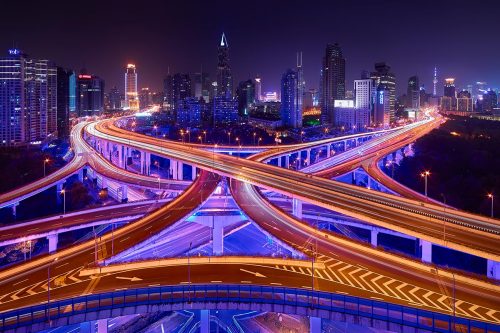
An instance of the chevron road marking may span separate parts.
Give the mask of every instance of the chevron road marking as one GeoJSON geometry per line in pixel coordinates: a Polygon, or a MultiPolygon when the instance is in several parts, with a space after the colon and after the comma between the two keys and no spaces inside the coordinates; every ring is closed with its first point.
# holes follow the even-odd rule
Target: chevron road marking
{"type": "MultiPolygon", "coordinates": [[[[368,287],[375,293],[380,293],[368,282],[367,282],[365,278],[373,273],[371,271],[367,271],[367,272],[361,275],[360,277],[361,281],[363,281],[367,287],[368,287]]],[[[373,280],[372,281],[373,283],[373,280]]]]}

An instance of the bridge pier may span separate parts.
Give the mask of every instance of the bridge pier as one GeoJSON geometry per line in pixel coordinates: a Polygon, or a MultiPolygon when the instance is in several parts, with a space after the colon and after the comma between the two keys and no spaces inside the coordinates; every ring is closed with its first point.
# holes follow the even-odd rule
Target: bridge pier
{"type": "Polygon", "coordinates": [[[288,169],[289,169],[290,159],[290,155],[286,155],[285,158],[285,168],[288,169]]]}
{"type": "Polygon", "coordinates": [[[379,246],[378,245],[378,235],[379,231],[375,229],[371,229],[371,236],[370,241],[371,239],[371,245],[375,247],[379,246]]]}
{"type": "Polygon", "coordinates": [[[181,161],[177,161],[177,173],[178,171],[177,178],[175,179],[182,180],[183,180],[183,162],[181,161]]]}
{"type": "Polygon", "coordinates": [[[192,165],[191,168],[191,180],[193,180],[194,181],[197,177],[197,170],[196,166],[192,165]]]}
{"type": "Polygon", "coordinates": [[[200,310],[200,333],[210,333],[210,310],[200,310]]]}
{"type": "Polygon", "coordinates": [[[292,200],[292,214],[299,219],[302,219],[303,216],[302,211],[302,204],[303,204],[301,200],[294,198],[292,200]]]}
{"type": "Polygon", "coordinates": [[[305,162],[306,160],[305,166],[310,165],[311,163],[311,149],[307,149],[306,152],[306,158],[305,162]]]}
{"type": "Polygon", "coordinates": [[[490,278],[498,280],[500,280],[500,262],[498,262],[488,259],[487,262],[487,277],[490,278]]]}
{"type": "Polygon", "coordinates": [[[58,234],[50,234],[52,235],[48,235],[47,237],[49,244],[49,253],[53,253],[56,252],[58,243],[58,234]]]}
{"type": "Polygon", "coordinates": [[[329,143],[326,147],[326,156],[328,159],[331,155],[331,147],[329,143]]]}
{"type": "Polygon", "coordinates": [[[212,216],[212,239],[213,255],[221,255],[223,254],[224,244],[224,221],[220,221],[224,218],[220,216],[212,216]]]}
{"type": "Polygon", "coordinates": [[[126,185],[122,185],[121,187],[117,188],[117,194],[118,200],[122,202],[122,203],[126,203],[128,200],[128,186],[126,185]]]}
{"type": "Polygon", "coordinates": [[[277,159],[277,165],[278,167],[282,167],[282,158],[280,155],[277,159]]]}
{"type": "Polygon", "coordinates": [[[310,316],[309,318],[310,320],[310,333],[321,333],[322,331],[322,322],[321,318],[317,317],[310,316]]]}
{"type": "Polygon", "coordinates": [[[11,207],[12,211],[12,213],[13,217],[16,218],[17,214],[17,207],[19,204],[19,202],[14,203],[11,207]]]}
{"type": "Polygon", "coordinates": [[[424,262],[428,263],[432,263],[432,243],[428,241],[420,239],[419,239],[421,250],[421,260],[424,262]]]}
{"type": "Polygon", "coordinates": [[[108,333],[108,319],[100,319],[98,320],[97,321],[97,333],[108,333]]]}

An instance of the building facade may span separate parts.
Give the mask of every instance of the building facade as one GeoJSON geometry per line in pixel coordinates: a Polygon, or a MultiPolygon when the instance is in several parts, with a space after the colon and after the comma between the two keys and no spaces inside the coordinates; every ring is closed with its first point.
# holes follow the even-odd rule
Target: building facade
{"type": "Polygon", "coordinates": [[[326,122],[333,123],[334,100],[343,100],[345,97],[345,60],[343,56],[342,51],[339,45],[336,43],[334,44],[328,44],[325,51],[325,55],[323,59],[323,63],[321,75],[321,93],[321,120],[324,124],[326,122]]]}
{"type": "Polygon", "coordinates": [[[140,107],[139,103],[138,94],[138,86],[137,84],[138,80],[137,76],[136,67],[134,64],[128,64],[125,71],[125,103],[126,107],[133,111],[138,111],[140,107]]]}
{"type": "Polygon", "coordinates": [[[297,128],[302,127],[302,112],[301,103],[299,106],[297,95],[300,90],[298,87],[299,81],[297,72],[289,68],[282,76],[281,85],[281,112],[282,126],[292,128],[297,128]]]}
{"type": "Polygon", "coordinates": [[[217,96],[221,97],[225,97],[227,99],[232,98],[233,94],[233,81],[231,69],[229,61],[229,46],[225,35],[223,32],[221,39],[218,49],[218,54],[217,77],[217,96]]]}
{"type": "MultiPolygon", "coordinates": [[[[389,103],[388,115],[390,124],[395,121],[395,115],[396,93],[396,78],[394,74],[390,72],[390,67],[385,62],[375,63],[375,71],[371,73],[371,78],[374,80],[377,91],[377,100],[379,93],[379,86],[382,85],[381,91],[387,90],[387,93],[385,93],[384,98],[388,97],[389,103]]],[[[374,122],[379,124],[382,118],[378,118],[374,116],[374,122]]],[[[376,105],[379,104],[376,100],[376,105]]],[[[385,121],[382,123],[385,124],[385,121]]]]}
{"type": "Polygon", "coordinates": [[[83,70],[77,77],[76,91],[77,99],[76,107],[78,116],[99,116],[103,112],[104,106],[104,81],[97,76],[88,74],[83,70]]]}

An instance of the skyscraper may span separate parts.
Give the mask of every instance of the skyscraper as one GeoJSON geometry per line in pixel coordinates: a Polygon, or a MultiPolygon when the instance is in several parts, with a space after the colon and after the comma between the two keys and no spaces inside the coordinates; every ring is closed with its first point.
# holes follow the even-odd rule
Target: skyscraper
{"type": "Polygon", "coordinates": [[[354,80],[355,108],[361,109],[368,109],[373,110],[373,106],[376,89],[375,88],[374,80],[368,78],[364,78],[366,79],[354,80]]]}
{"type": "Polygon", "coordinates": [[[10,49],[7,57],[0,59],[0,144],[10,146],[36,142],[47,138],[49,134],[55,133],[57,129],[57,70],[54,64],[47,60],[30,59],[18,49],[10,49]]]}
{"type": "Polygon", "coordinates": [[[217,95],[223,97],[232,98],[233,92],[233,80],[229,63],[229,47],[224,32],[221,38],[220,44],[218,48],[218,54],[217,77],[217,95]]]}
{"type": "Polygon", "coordinates": [[[243,81],[239,83],[237,89],[236,94],[238,102],[238,112],[240,116],[245,117],[249,115],[249,107],[255,103],[255,86],[253,80],[249,79],[250,80],[243,81]]]}
{"type": "Polygon", "coordinates": [[[433,86],[433,96],[437,96],[437,85],[438,81],[437,76],[437,67],[434,68],[433,86]]]}
{"type": "Polygon", "coordinates": [[[58,136],[62,138],[69,136],[69,132],[70,94],[71,96],[70,90],[72,86],[70,83],[74,78],[74,72],[71,70],[67,70],[61,67],[57,67],[57,126],[58,136]]]}
{"type": "Polygon", "coordinates": [[[323,59],[323,63],[321,81],[321,118],[322,122],[328,122],[332,123],[334,119],[333,115],[334,107],[334,100],[343,100],[345,97],[345,60],[343,57],[342,51],[338,43],[333,44],[328,44],[325,51],[325,55],[323,59]]]}
{"type": "Polygon", "coordinates": [[[383,84],[379,84],[377,87],[375,104],[374,115],[374,122],[375,126],[380,127],[388,127],[390,123],[391,119],[390,120],[391,114],[391,91],[387,85],[383,84]]]}
{"type": "Polygon", "coordinates": [[[173,74],[175,75],[168,74],[164,81],[164,95],[165,103],[164,105],[168,111],[175,113],[178,108],[177,107],[179,101],[192,96],[192,90],[191,79],[189,74],[179,73],[173,74]]]}
{"type": "MultiPolygon", "coordinates": [[[[371,72],[371,78],[375,81],[375,85],[378,93],[379,89],[379,85],[383,85],[380,91],[384,91],[387,90],[389,96],[384,95],[384,98],[388,96],[389,104],[389,122],[393,122],[395,119],[396,85],[396,79],[394,74],[390,72],[390,67],[385,62],[375,63],[375,72],[371,72]]],[[[380,118],[375,117],[375,122],[379,123],[380,118]]]]}
{"type": "Polygon", "coordinates": [[[302,127],[302,110],[299,108],[297,95],[298,91],[298,77],[297,72],[289,68],[282,76],[281,85],[281,116],[282,122],[284,127],[288,127],[293,128],[302,127]]]}
{"type": "Polygon", "coordinates": [[[497,95],[493,90],[489,90],[483,94],[482,105],[482,112],[487,112],[491,113],[496,108],[498,103],[497,95]]]}
{"type": "Polygon", "coordinates": [[[125,103],[128,108],[133,111],[138,111],[139,109],[138,91],[137,78],[136,66],[133,64],[128,64],[126,68],[125,75],[125,103]]]}
{"type": "Polygon", "coordinates": [[[97,116],[101,114],[104,108],[104,81],[97,76],[87,74],[85,70],[82,70],[80,74],[78,75],[76,89],[77,101],[76,105],[78,116],[97,116]]]}
{"type": "Polygon", "coordinates": [[[444,96],[454,98],[456,97],[456,91],[454,81],[456,79],[452,78],[447,78],[446,80],[445,78],[444,92],[444,96]]]}
{"type": "Polygon", "coordinates": [[[109,108],[112,110],[117,110],[121,109],[122,96],[120,92],[116,86],[110,90],[108,95],[109,97],[109,108]]]}
{"type": "Polygon", "coordinates": [[[297,52],[297,63],[296,67],[297,79],[297,84],[295,98],[296,99],[297,117],[296,115],[297,120],[296,127],[302,127],[303,100],[305,88],[305,83],[303,73],[303,69],[302,52],[297,52]]]}
{"type": "Polygon", "coordinates": [[[258,76],[254,79],[255,91],[255,100],[256,102],[260,102],[262,99],[262,79],[258,76]]]}
{"type": "Polygon", "coordinates": [[[414,109],[418,109],[420,106],[420,89],[418,76],[413,76],[409,78],[408,83],[407,90],[406,103],[406,107],[409,108],[414,109]]]}

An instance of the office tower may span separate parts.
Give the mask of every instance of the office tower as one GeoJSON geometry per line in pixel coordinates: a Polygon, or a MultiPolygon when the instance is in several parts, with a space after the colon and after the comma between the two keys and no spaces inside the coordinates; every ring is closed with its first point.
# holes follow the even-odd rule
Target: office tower
{"type": "Polygon", "coordinates": [[[218,54],[217,77],[217,96],[229,98],[232,98],[233,94],[233,80],[229,63],[229,47],[224,32],[221,38],[220,44],[218,48],[218,54]]]}
{"type": "Polygon", "coordinates": [[[356,108],[352,100],[336,100],[334,106],[335,110],[334,114],[335,118],[334,121],[334,125],[339,128],[343,128],[345,131],[356,130],[362,130],[370,125],[371,117],[371,110],[367,108],[356,108]]]}
{"type": "MultiPolygon", "coordinates": [[[[389,96],[384,95],[384,98],[388,97],[389,103],[389,122],[394,122],[395,118],[396,86],[396,79],[394,74],[390,72],[390,67],[385,62],[375,63],[375,72],[371,72],[371,77],[375,82],[375,86],[377,90],[377,95],[379,90],[379,86],[382,85],[381,91],[387,90],[389,96]]],[[[382,118],[375,117],[375,122],[378,123],[382,118]]],[[[383,123],[385,127],[385,120],[383,123]]]]}
{"type": "Polygon", "coordinates": [[[255,100],[256,102],[260,102],[262,99],[262,79],[258,76],[254,79],[255,91],[255,100]]]}
{"type": "Polygon", "coordinates": [[[104,81],[97,76],[88,74],[83,69],[77,77],[76,91],[77,99],[76,107],[78,116],[99,116],[103,112],[104,106],[104,81]]]}
{"type": "Polygon", "coordinates": [[[407,91],[406,102],[406,106],[407,108],[418,109],[420,106],[420,89],[418,76],[413,76],[409,78],[408,82],[407,91]]]}
{"type": "Polygon", "coordinates": [[[145,88],[141,88],[141,90],[139,94],[139,103],[140,109],[142,109],[147,108],[147,107],[152,105],[152,93],[148,87],[143,87],[145,88]]]}
{"type": "Polygon", "coordinates": [[[296,97],[299,92],[298,85],[299,85],[297,72],[289,68],[282,76],[281,85],[281,117],[284,128],[285,127],[295,128],[302,127],[302,110],[299,105],[299,99],[296,97]]]}
{"type": "Polygon", "coordinates": [[[375,126],[380,127],[387,127],[390,125],[391,109],[391,91],[389,87],[384,84],[379,84],[377,87],[375,103],[374,114],[374,122],[375,126]]]}
{"type": "Polygon", "coordinates": [[[250,80],[243,81],[239,83],[236,92],[236,97],[238,101],[238,112],[240,117],[245,117],[249,115],[249,107],[255,103],[255,86],[253,80],[249,79],[250,80]]]}
{"type": "Polygon", "coordinates": [[[38,143],[57,131],[57,70],[55,65],[47,60],[30,59],[18,49],[10,49],[6,58],[0,58],[0,144],[7,146],[23,145],[29,143],[38,143]]]}
{"type": "Polygon", "coordinates": [[[137,78],[136,66],[133,64],[128,64],[126,68],[125,75],[125,104],[130,110],[134,111],[138,111],[139,109],[138,91],[137,78]]]}
{"type": "Polygon", "coordinates": [[[76,102],[77,98],[76,91],[76,84],[77,76],[74,70],[72,72],[69,78],[69,109],[70,113],[72,112],[76,112],[76,102]]]}
{"type": "Polygon", "coordinates": [[[444,92],[444,96],[449,97],[455,98],[456,97],[456,93],[454,81],[456,79],[452,78],[447,78],[446,80],[445,78],[444,92]]]}
{"type": "Polygon", "coordinates": [[[375,87],[374,80],[368,78],[366,79],[354,80],[354,102],[355,108],[364,109],[368,109],[373,110],[374,99],[376,91],[375,87]]]}
{"type": "Polygon", "coordinates": [[[69,135],[69,131],[70,127],[69,123],[70,115],[70,109],[71,95],[74,96],[75,92],[70,91],[75,88],[75,84],[71,83],[75,78],[75,74],[72,70],[68,70],[61,67],[57,67],[57,127],[58,137],[63,138],[67,138],[69,135]]]}
{"type": "Polygon", "coordinates": [[[193,97],[189,97],[181,100],[177,103],[176,120],[177,125],[181,127],[201,127],[202,123],[202,115],[201,108],[200,99],[193,97]]]}
{"type": "Polygon", "coordinates": [[[433,86],[433,96],[437,96],[437,85],[438,81],[437,76],[437,67],[434,68],[433,86]]]}
{"type": "Polygon", "coordinates": [[[493,112],[493,109],[497,108],[498,101],[497,96],[497,95],[493,90],[489,90],[483,94],[482,101],[482,112],[486,112],[490,113],[493,112]]]}
{"type": "Polygon", "coordinates": [[[209,74],[204,72],[199,72],[201,73],[195,73],[192,80],[193,90],[192,96],[196,97],[197,99],[202,98],[203,98],[206,103],[208,103],[210,99],[210,97],[211,83],[209,74]]]}
{"type": "Polygon", "coordinates": [[[472,112],[473,110],[473,101],[472,96],[470,92],[466,90],[462,90],[464,91],[460,91],[457,95],[457,111],[462,112],[472,112]]]}
{"type": "Polygon", "coordinates": [[[303,97],[305,89],[305,83],[303,73],[303,67],[302,52],[297,52],[297,63],[296,67],[297,81],[296,94],[295,94],[297,113],[297,127],[302,127],[302,123],[303,101],[303,97]]]}
{"type": "Polygon", "coordinates": [[[345,60],[343,57],[342,51],[338,43],[334,44],[328,44],[325,51],[325,55],[323,59],[323,65],[321,75],[321,120],[323,123],[328,122],[332,123],[333,121],[334,100],[343,100],[345,97],[345,60]]]}
{"type": "Polygon", "coordinates": [[[238,105],[237,100],[223,96],[215,96],[212,101],[212,108],[213,126],[217,127],[229,125],[234,124],[238,122],[238,105]]]}
{"type": "Polygon", "coordinates": [[[120,92],[116,86],[110,90],[108,95],[109,105],[109,109],[113,110],[117,110],[121,109],[122,101],[122,96],[120,92]]]}
{"type": "Polygon", "coordinates": [[[173,75],[168,74],[164,80],[164,107],[167,111],[175,113],[177,109],[178,102],[184,99],[192,96],[192,88],[190,74],[177,73],[173,75]]]}

